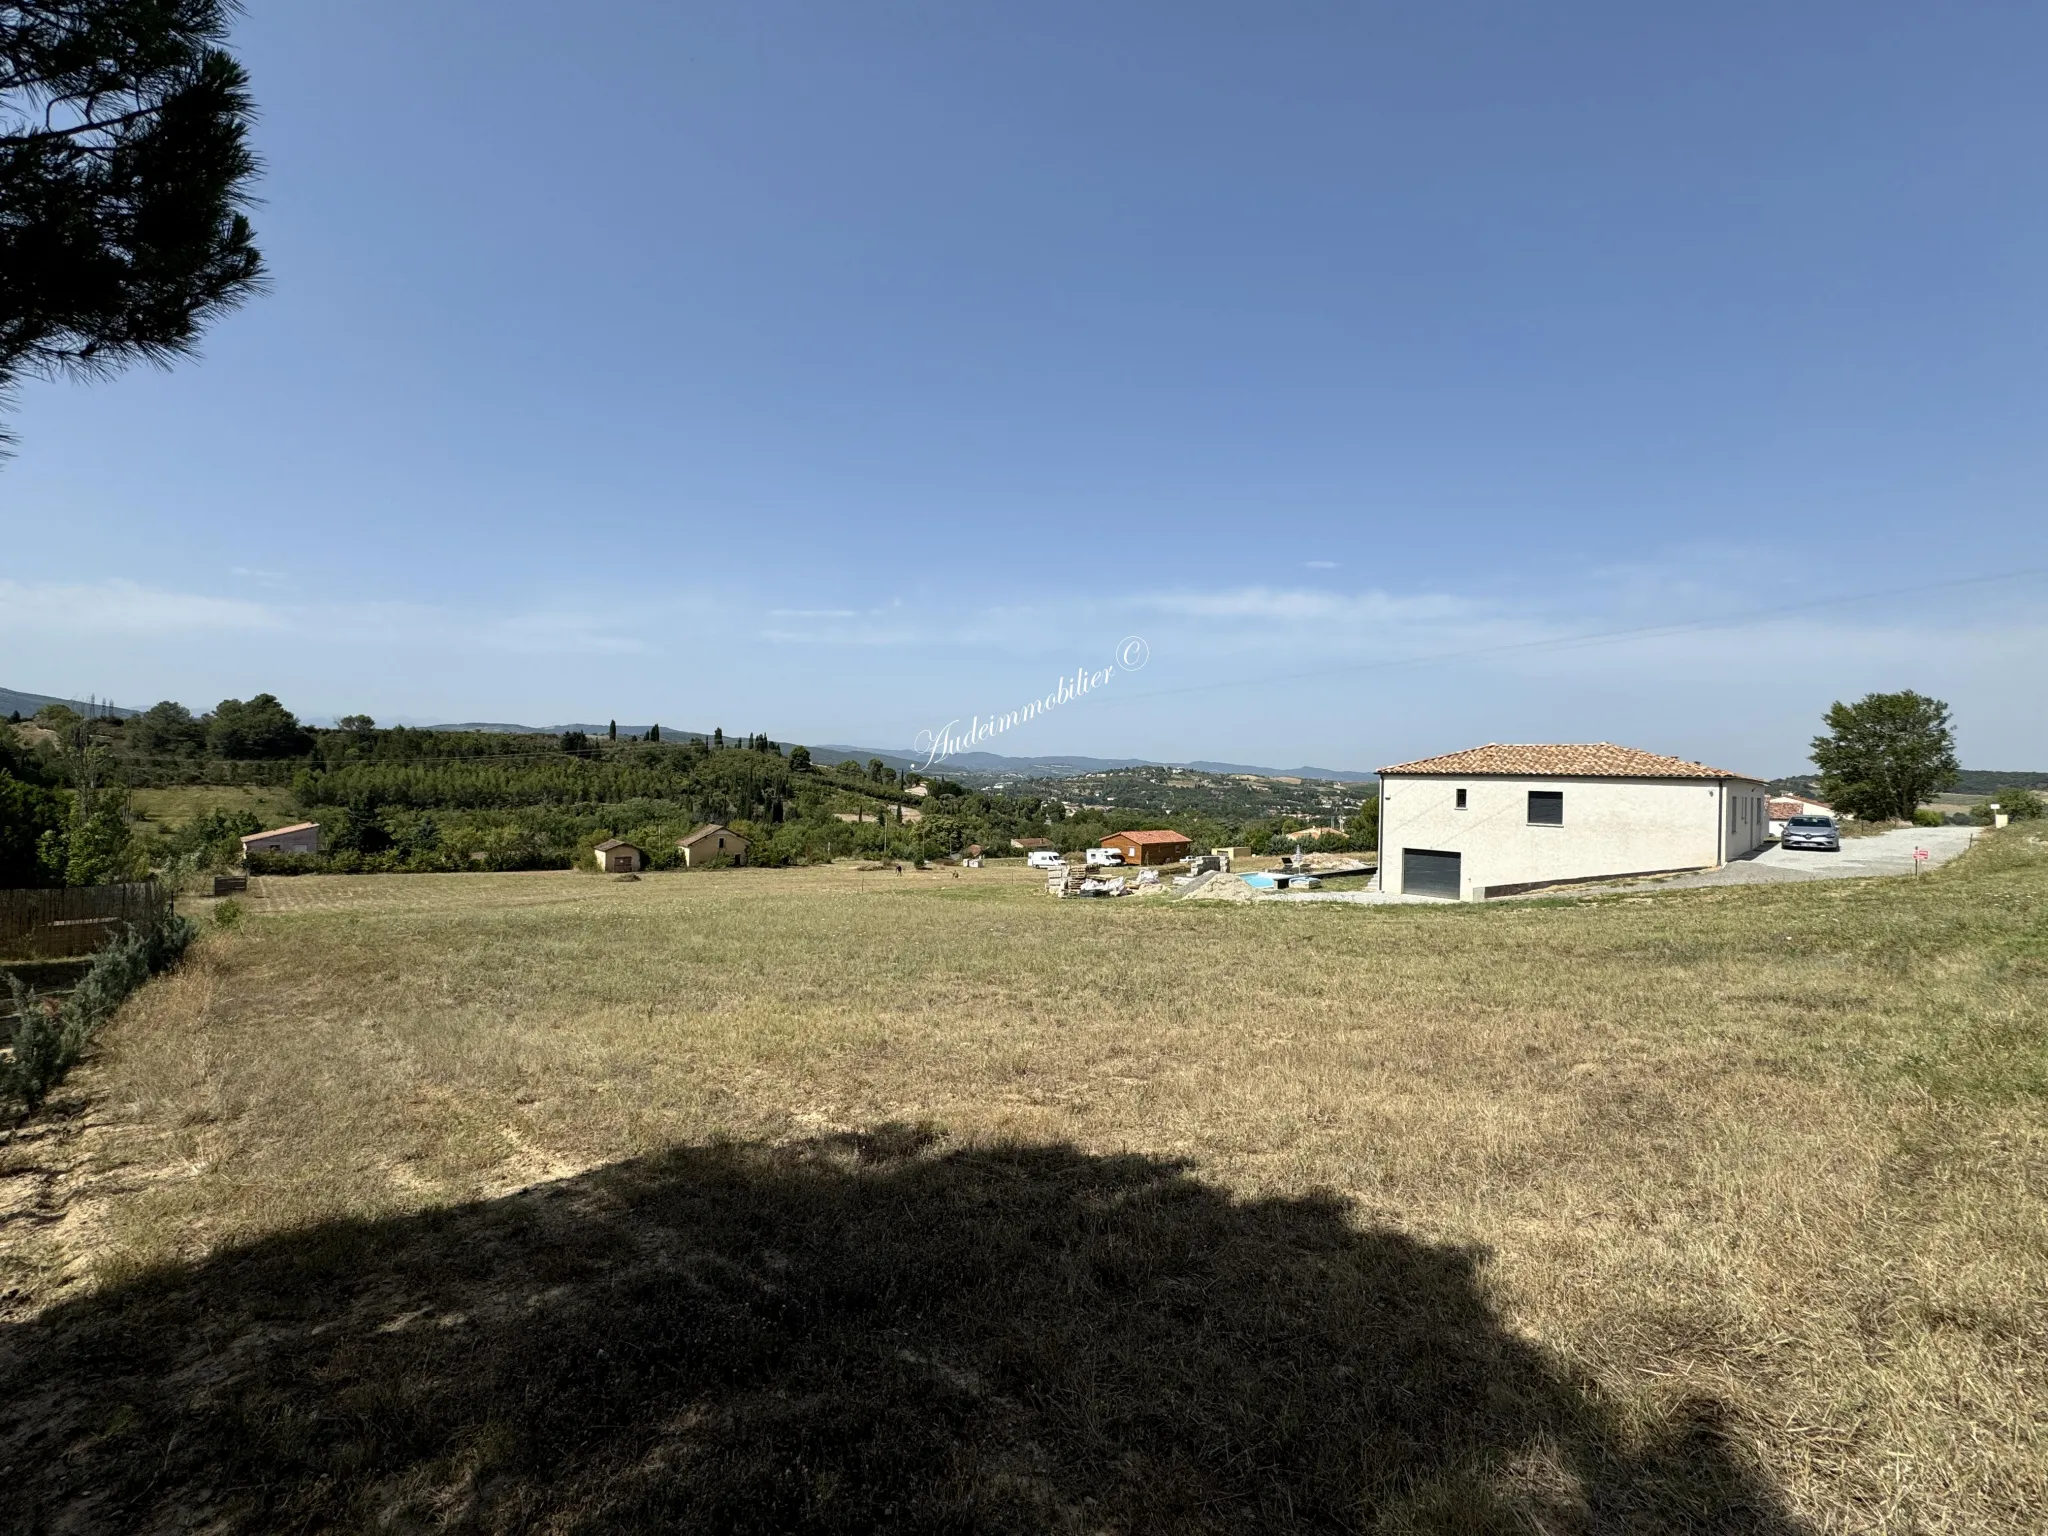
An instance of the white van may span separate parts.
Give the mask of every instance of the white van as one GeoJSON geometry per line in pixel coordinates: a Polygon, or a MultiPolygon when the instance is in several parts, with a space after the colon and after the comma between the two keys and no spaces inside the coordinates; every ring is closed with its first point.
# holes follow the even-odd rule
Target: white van
{"type": "Polygon", "coordinates": [[[1027,854],[1027,867],[1045,870],[1055,870],[1065,867],[1065,858],[1057,850],[1033,850],[1027,854]]]}
{"type": "Polygon", "coordinates": [[[1125,862],[1119,849],[1098,847],[1085,850],[1085,862],[1089,867],[1120,866],[1125,862]]]}

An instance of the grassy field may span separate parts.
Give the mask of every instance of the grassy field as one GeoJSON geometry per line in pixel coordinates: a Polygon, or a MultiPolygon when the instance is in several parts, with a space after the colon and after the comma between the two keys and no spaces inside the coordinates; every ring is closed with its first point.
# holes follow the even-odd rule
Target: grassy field
{"type": "Polygon", "coordinates": [[[1762,886],[1488,907],[1291,907],[1051,900],[1019,872],[740,871],[615,882],[570,873],[258,880],[245,918],[136,1000],[55,1110],[6,1145],[0,1458],[20,1528],[266,1530],[2040,1532],[2048,1506],[2048,844],[2017,829],[1921,879],[1762,886]]]}
{"type": "Polygon", "coordinates": [[[225,785],[185,785],[172,787],[136,789],[130,792],[130,808],[138,819],[166,829],[176,828],[214,809],[252,812],[262,819],[266,828],[297,820],[289,790],[277,787],[225,785]]]}

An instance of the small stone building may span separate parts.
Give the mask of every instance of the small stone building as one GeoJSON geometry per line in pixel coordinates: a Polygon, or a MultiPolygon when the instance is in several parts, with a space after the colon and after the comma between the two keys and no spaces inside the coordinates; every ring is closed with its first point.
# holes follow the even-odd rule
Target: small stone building
{"type": "Polygon", "coordinates": [[[316,822],[303,822],[244,836],[240,839],[244,856],[253,853],[274,854],[317,854],[319,850],[320,824],[316,822]]]}
{"type": "Polygon", "coordinates": [[[746,863],[749,840],[724,825],[714,823],[703,825],[678,840],[677,848],[686,868],[742,865],[746,863]]]}
{"type": "Polygon", "coordinates": [[[593,851],[597,867],[601,872],[615,874],[636,873],[645,867],[644,849],[619,839],[610,839],[598,844],[593,851]]]}

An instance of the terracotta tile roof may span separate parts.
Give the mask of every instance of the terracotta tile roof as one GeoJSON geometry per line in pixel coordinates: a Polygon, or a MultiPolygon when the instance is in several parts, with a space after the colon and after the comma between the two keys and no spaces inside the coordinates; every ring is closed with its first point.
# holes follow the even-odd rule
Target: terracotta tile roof
{"type": "Polygon", "coordinates": [[[1758,780],[1750,776],[1691,761],[1603,742],[1587,744],[1488,744],[1484,746],[1380,769],[1380,774],[1437,775],[1497,775],[1545,777],[1588,777],[1758,780]]]}
{"type": "Polygon", "coordinates": [[[1185,835],[1169,830],[1149,830],[1120,832],[1102,840],[1103,847],[1120,840],[1140,844],[1159,844],[1182,843],[1191,841],[1185,835]]]}
{"type": "Polygon", "coordinates": [[[737,838],[741,837],[724,824],[716,823],[707,823],[702,825],[678,840],[678,846],[694,842],[712,833],[722,833],[737,838]]]}

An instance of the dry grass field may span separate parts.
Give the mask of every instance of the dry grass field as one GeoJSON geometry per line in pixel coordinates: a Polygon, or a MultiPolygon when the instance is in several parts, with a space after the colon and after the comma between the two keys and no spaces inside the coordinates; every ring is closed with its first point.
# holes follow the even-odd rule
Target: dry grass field
{"type": "Polygon", "coordinates": [[[2048,845],[2015,829],[1921,879],[1748,887],[1482,908],[1055,902],[1017,872],[738,871],[615,882],[570,873],[258,880],[246,916],[133,1001],[53,1110],[0,1148],[0,1449],[6,1525],[26,1530],[1821,1532],[2040,1533],[2048,1506],[2048,845]]]}

